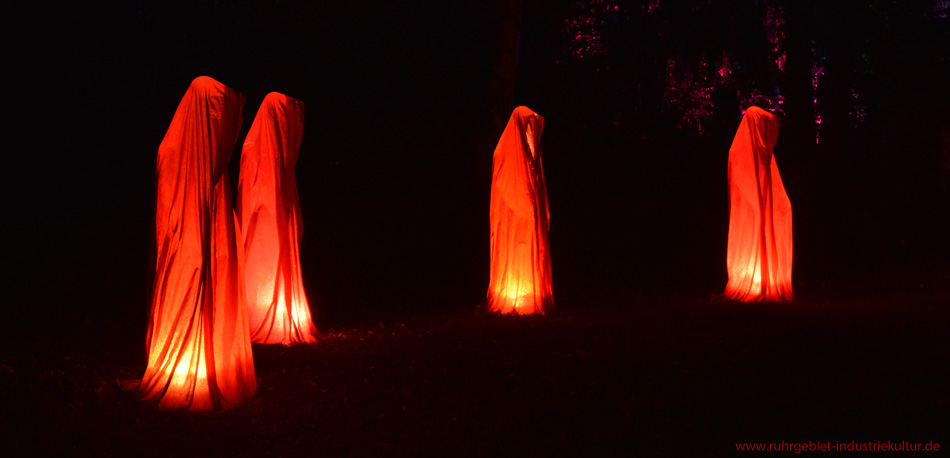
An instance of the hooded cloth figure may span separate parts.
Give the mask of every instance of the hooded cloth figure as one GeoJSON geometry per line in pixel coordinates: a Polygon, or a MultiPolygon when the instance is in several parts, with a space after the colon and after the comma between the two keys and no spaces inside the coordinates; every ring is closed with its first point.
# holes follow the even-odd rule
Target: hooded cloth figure
{"type": "Polygon", "coordinates": [[[237,240],[228,173],[228,164],[242,124],[242,108],[245,98],[242,94],[208,77],[198,77],[192,83],[179,105],[158,152],[156,178],[155,220],[156,266],[147,338],[148,364],[142,380],[133,389],[143,400],[157,403],[159,407],[198,410],[216,409],[238,404],[254,394],[256,383],[247,318],[240,249],[237,240]]]}
{"type": "Polygon", "coordinates": [[[304,105],[302,101],[277,93],[270,93],[265,97],[245,140],[242,152],[236,211],[241,227],[246,264],[245,278],[248,296],[248,307],[252,342],[274,344],[315,343],[317,330],[312,322],[301,274],[299,251],[303,228],[294,169],[300,148],[303,131],[304,105]]]}
{"type": "Polygon", "coordinates": [[[545,120],[527,107],[521,106],[514,110],[494,152],[490,210],[491,242],[490,282],[486,302],[488,310],[492,312],[523,314],[545,314],[553,305],[551,267],[548,234],[550,216],[542,167],[540,139],[545,120]]]}
{"type": "Polygon", "coordinates": [[[744,302],[761,301],[792,301],[792,216],[791,205],[783,185],[773,153],[779,130],[780,117],[753,105],[745,113],[730,149],[728,167],[730,198],[730,215],[727,256],[728,283],[723,294],[725,298],[744,302]]]}

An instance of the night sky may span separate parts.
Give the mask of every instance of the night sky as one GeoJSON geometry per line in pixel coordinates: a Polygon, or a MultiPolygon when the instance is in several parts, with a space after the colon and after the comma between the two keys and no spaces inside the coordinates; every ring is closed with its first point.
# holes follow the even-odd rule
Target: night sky
{"type": "Polygon", "coordinates": [[[129,1],[106,5],[4,5],[5,98],[4,309],[14,333],[37,322],[66,327],[72,320],[112,318],[145,329],[149,304],[150,241],[156,150],[191,79],[207,74],[246,95],[243,130],[231,161],[231,178],[236,189],[240,146],[264,95],[275,90],[306,102],[305,133],[296,170],[304,223],[302,269],[319,328],[396,318],[415,313],[472,309],[483,300],[488,279],[490,157],[504,121],[515,106],[526,105],[545,117],[544,170],[550,199],[554,292],[558,306],[568,310],[666,295],[704,298],[721,291],[726,281],[725,254],[728,219],[726,161],[745,95],[783,96],[783,126],[775,153],[794,210],[796,296],[804,300],[898,293],[905,288],[945,291],[950,274],[950,27],[945,1],[820,1],[617,1],[429,2],[195,1],[188,9],[161,2],[129,1]],[[516,73],[508,72],[510,97],[495,84],[503,3],[520,10],[516,73]],[[780,6],[784,71],[776,69],[763,17],[780,6]],[[921,277],[893,279],[893,272],[922,272],[921,277]],[[699,128],[684,112],[701,108],[699,128]],[[705,89],[706,98],[691,99],[690,87],[705,89]],[[814,87],[814,64],[824,68],[814,87]],[[815,114],[822,118],[818,144],[815,114]],[[730,77],[715,79],[725,65],[730,77]]]}

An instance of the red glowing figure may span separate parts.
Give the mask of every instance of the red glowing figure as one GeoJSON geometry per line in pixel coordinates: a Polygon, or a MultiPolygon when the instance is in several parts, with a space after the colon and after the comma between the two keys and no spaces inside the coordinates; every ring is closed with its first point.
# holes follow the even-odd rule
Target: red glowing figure
{"type": "Polygon", "coordinates": [[[242,108],[245,98],[242,94],[208,77],[198,77],[192,83],[179,105],[158,152],[156,178],[155,220],[156,266],[150,318],[147,337],[148,363],[143,379],[132,387],[138,396],[163,408],[203,410],[233,406],[254,395],[256,384],[246,310],[242,257],[237,240],[228,172],[228,164],[243,121],[242,108]]]}
{"type": "Polygon", "coordinates": [[[728,170],[730,197],[730,217],[727,256],[728,284],[723,295],[727,298],[744,302],[759,301],[792,301],[792,214],[791,205],[783,185],[773,153],[779,130],[779,117],[754,105],[746,111],[729,152],[728,170]]]}
{"type": "Polygon", "coordinates": [[[540,138],[544,127],[544,118],[522,105],[514,110],[494,152],[490,215],[491,233],[491,256],[490,281],[486,303],[488,310],[493,312],[523,314],[545,314],[553,305],[551,267],[548,234],[550,215],[542,167],[540,138]]]}
{"type": "Polygon", "coordinates": [[[302,101],[277,93],[270,93],[265,98],[246,137],[242,151],[236,212],[242,231],[246,270],[245,278],[248,298],[248,309],[252,341],[257,343],[276,344],[315,343],[317,331],[312,321],[302,279],[299,254],[303,227],[294,169],[299,152],[303,131],[304,105],[302,101]]]}

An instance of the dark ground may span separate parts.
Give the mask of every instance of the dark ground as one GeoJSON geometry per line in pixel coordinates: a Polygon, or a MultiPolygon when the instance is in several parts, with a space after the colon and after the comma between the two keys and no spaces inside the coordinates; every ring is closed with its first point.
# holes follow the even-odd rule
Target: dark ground
{"type": "Polygon", "coordinates": [[[113,320],[45,320],[41,330],[4,343],[0,408],[6,456],[558,456],[710,456],[732,454],[737,441],[935,441],[945,445],[950,407],[950,369],[947,364],[948,279],[893,273],[894,289],[874,295],[859,294],[843,300],[807,297],[790,304],[734,304],[675,292],[600,304],[563,304],[557,313],[544,317],[501,317],[475,313],[456,303],[442,312],[329,328],[318,346],[254,346],[259,395],[246,405],[226,411],[197,414],[166,412],[127,403],[114,393],[113,381],[140,377],[144,369],[142,325],[113,320]]]}

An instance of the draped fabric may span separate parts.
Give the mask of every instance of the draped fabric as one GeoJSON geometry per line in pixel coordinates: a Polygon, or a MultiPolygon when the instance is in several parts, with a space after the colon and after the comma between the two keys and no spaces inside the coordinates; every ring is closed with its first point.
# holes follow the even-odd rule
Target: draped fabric
{"type": "Polygon", "coordinates": [[[304,106],[302,101],[277,93],[271,93],[266,96],[246,137],[242,151],[236,211],[242,229],[246,268],[245,278],[248,297],[248,310],[252,342],[271,344],[315,343],[317,330],[313,323],[302,280],[299,253],[303,227],[294,169],[300,147],[303,132],[304,106]]]}
{"type": "Polygon", "coordinates": [[[553,305],[551,267],[548,235],[550,215],[542,167],[540,138],[544,127],[544,118],[522,105],[514,110],[494,152],[490,210],[491,244],[490,281],[486,303],[488,310],[493,312],[523,314],[545,314],[553,305]]]}
{"type": "Polygon", "coordinates": [[[245,98],[242,94],[208,77],[199,77],[194,80],[180,103],[169,128],[159,147],[156,176],[155,223],[156,268],[147,338],[148,364],[143,378],[135,389],[140,398],[166,408],[205,410],[233,406],[254,395],[256,383],[246,311],[242,261],[243,253],[239,248],[231,197],[228,164],[242,124],[242,108],[245,98]]]}
{"type": "Polygon", "coordinates": [[[727,256],[728,282],[723,296],[744,302],[759,301],[792,301],[792,212],[790,202],[783,185],[773,151],[779,132],[779,117],[754,105],[745,113],[730,149],[728,166],[730,198],[730,217],[727,256]]]}

